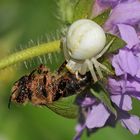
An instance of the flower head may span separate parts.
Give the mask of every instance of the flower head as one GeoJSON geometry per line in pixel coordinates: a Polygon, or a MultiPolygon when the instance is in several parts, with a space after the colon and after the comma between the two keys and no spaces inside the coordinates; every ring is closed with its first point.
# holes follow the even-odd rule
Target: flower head
{"type": "MultiPolygon", "coordinates": [[[[112,65],[115,70],[115,74],[113,77],[109,77],[108,81],[107,90],[109,93],[109,97],[112,104],[116,111],[116,116],[111,112],[103,102],[98,100],[93,96],[86,96],[82,98],[79,103],[80,109],[80,116],[79,123],[77,126],[77,135],[74,140],[79,140],[85,128],[90,134],[94,132],[98,129],[104,127],[108,125],[113,127],[118,122],[120,122],[122,126],[129,130],[133,134],[138,134],[140,130],[140,118],[134,115],[131,115],[128,111],[132,110],[132,98],[136,98],[136,99],[140,100],[140,1],[138,0],[96,0],[96,1],[93,7],[93,12],[94,16],[98,15],[106,9],[110,7],[112,8],[111,14],[104,26],[104,30],[114,34],[122,38],[126,42],[126,46],[122,49],[119,50],[118,54],[112,56],[112,65]]],[[[79,97],[77,101],[80,99],[79,97]]]]}
{"type": "Polygon", "coordinates": [[[128,111],[132,109],[132,104],[131,97],[132,97],[136,98],[140,100],[140,93],[139,95],[140,87],[140,83],[134,80],[130,79],[126,81],[122,79],[120,80],[116,80],[112,78],[109,78],[108,87],[109,92],[110,90],[110,97],[113,103],[115,103],[120,109],[128,111]]]}
{"type": "Polygon", "coordinates": [[[112,11],[110,16],[105,25],[105,30],[109,31],[113,33],[116,33],[117,31],[117,24],[127,24],[135,27],[138,26],[138,25],[140,21],[140,1],[138,0],[127,0],[123,2],[118,4],[112,11]]]}
{"type": "Polygon", "coordinates": [[[115,69],[116,75],[122,75],[126,73],[132,75],[130,76],[135,76],[139,75],[140,63],[140,55],[139,57],[140,51],[139,49],[140,45],[140,41],[134,28],[131,26],[123,24],[119,24],[117,25],[118,27],[120,32],[120,36],[121,36],[123,40],[125,40],[127,44],[125,48],[121,50],[120,50],[118,54],[113,56],[112,63],[115,69]]]}
{"type": "MultiPolygon", "coordinates": [[[[124,107],[121,109],[120,105],[115,107],[117,112],[117,117],[114,116],[102,102],[98,101],[97,100],[96,98],[89,93],[85,95],[87,96],[85,97],[86,96],[81,96],[77,98],[77,101],[79,105],[80,109],[79,118],[79,122],[76,127],[76,132],[77,132],[75,137],[74,140],[80,140],[80,138],[82,135],[84,130],[86,129],[88,133],[89,134],[94,133],[97,129],[102,128],[106,126],[109,126],[114,127],[117,122],[119,121],[122,125],[123,127],[127,128],[130,132],[134,134],[138,134],[140,129],[140,118],[134,115],[130,115],[127,111],[123,110],[124,109],[128,110],[124,107]],[[82,97],[82,99],[80,98],[82,97]]],[[[116,105],[118,105],[115,101],[116,105]]]]}
{"type": "Polygon", "coordinates": [[[76,131],[77,133],[75,137],[75,140],[79,140],[79,139],[82,134],[84,129],[87,129],[89,132],[92,128],[93,129],[99,128],[104,126],[110,115],[110,113],[106,107],[105,107],[103,103],[99,102],[96,98],[89,93],[84,96],[81,96],[77,98],[77,102],[79,105],[80,109],[80,113],[79,122],[76,128],[76,131]]]}

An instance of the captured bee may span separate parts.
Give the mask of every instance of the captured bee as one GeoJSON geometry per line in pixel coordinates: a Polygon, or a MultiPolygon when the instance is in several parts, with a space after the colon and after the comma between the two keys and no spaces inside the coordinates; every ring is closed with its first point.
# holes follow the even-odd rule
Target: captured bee
{"type": "Polygon", "coordinates": [[[23,104],[29,102],[30,102],[35,105],[38,105],[43,106],[43,105],[47,106],[55,101],[59,100],[61,97],[65,97],[78,93],[82,92],[84,89],[88,87],[91,82],[92,78],[89,72],[86,75],[82,76],[83,75],[78,75],[79,78],[77,79],[76,75],[69,72],[51,73],[44,65],[40,65],[37,69],[35,69],[28,75],[26,75],[22,77],[17,81],[14,84],[12,88],[12,93],[10,97],[8,107],[10,108],[11,101],[16,103],[23,104]]]}

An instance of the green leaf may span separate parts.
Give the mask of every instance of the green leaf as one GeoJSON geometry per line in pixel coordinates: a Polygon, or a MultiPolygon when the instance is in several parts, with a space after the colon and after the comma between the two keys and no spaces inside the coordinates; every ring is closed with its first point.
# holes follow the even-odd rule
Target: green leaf
{"type": "Polygon", "coordinates": [[[94,0],[78,0],[77,2],[77,6],[76,4],[74,11],[74,16],[73,21],[78,20],[78,19],[89,18],[91,15],[91,11],[94,0]]]}
{"type": "Polygon", "coordinates": [[[60,100],[56,101],[51,104],[48,104],[47,107],[57,114],[58,114],[64,117],[72,119],[77,117],[78,113],[78,106],[74,104],[75,99],[77,95],[71,95],[73,96],[65,97],[61,98],[60,100]]]}
{"type": "Polygon", "coordinates": [[[104,87],[100,84],[99,83],[99,82],[94,86],[95,87],[90,89],[91,93],[105,105],[115,116],[116,117],[117,117],[117,113],[114,107],[112,106],[108,93],[104,87]]]}
{"type": "Polygon", "coordinates": [[[106,53],[106,54],[115,53],[120,49],[124,47],[126,44],[126,42],[120,38],[114,35],[106,33],[107,43],[106,43],[107,45],[110,41],[114,40],[113,41],[106,53]]]}
{"type": "Polygon", "coordinates": [[[57,2],[58,10],[58,14],[57,12],[58,16],[58,19],[62,21],[66,24],[71,24],[73,22],[74,8],[79,0],[58,0],[57,2]]]}
{"type": "Polygon", "coordinates": [[[102,64],[106,66],[109,70],[111,72],[105,73],[103,70],[103,76],[106,77],[109,75],[114,75],[115,73],[114,69],[111,63],[111,61],[108,57],[104,57],[102,60],[102,64]]]}
{"type": "Polygon", "coordinates": [[[92,20],[101,26],[104,25],[104,24],[108,18],[110,14],[111,9],[108,9],[106,10],[102,13],[96,17],[92,19],[92,20]]]}

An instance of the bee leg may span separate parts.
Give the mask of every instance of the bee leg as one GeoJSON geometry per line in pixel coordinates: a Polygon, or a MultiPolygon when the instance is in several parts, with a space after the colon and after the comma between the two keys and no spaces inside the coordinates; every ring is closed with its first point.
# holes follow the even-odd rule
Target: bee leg
{"type": "Polygon", "coordinates": [[[64,69],[67,63],[65,60],[60,66],[57,71],[58,74],[60,74],[64,69]]]}
{"type": "Polygon", "coordinates": [[[43,81],[44,87],[46,85],[47,81],[47,79],[45,75],[44,74],[43,81]]]}
{"type": "Polygon", "coordinates": [[[30,80],[32,76],[37,70],[38,69],[36,69],[35,69],[29,74],[28,78],[29,77],[30,80]]]}
{"type": "Polygon", "coordinates": [[[49,71],[45,65],[41,64],[37,69],[38,74],[47,74],[49,71]]]}

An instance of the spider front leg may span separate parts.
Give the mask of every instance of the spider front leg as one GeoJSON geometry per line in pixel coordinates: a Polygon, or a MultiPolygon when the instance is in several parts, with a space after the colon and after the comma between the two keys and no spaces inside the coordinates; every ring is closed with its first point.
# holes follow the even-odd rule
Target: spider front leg
{"type": "Polygon", "coordinates": [[[96,60],[101,57],[103,56],[101,55],[105,55],[104,54],[109,48],[113,42],[115,38],[111,40],[105,47],[99,54],[95,56],[96,60]]]}
{"type": "Polygon", "coordinates": [[[92,61],[95,68],[98,74],[101,79],[103,78],[103,75],[101,71],[100,66],[98,62],[95,58],[92,58],[91,61],[92,61]]]}
{"type": "Polygon", "coordinates": [[[95,59],[95,58],[93,58],[91,60],[95,66],[95,67],[100,77],[101,76],[102,78],[103,76],[101,76],[102,75],[101,69],[102,69],[108,72],[108,73],[113,73],[105,65],[102,64],[95,59]],[[102,68],[100,69],[100,68],[102,68]]]}
{"type": "Polygon", "coordinates": [[[86,61],[84,61],[84,62],[81,66],[80,70],[79,71],[80,74],[82,75],[86,74],[87,70],[87,66],[88,68],[86,61]]]}
{"type": "Polygon", "coordinates": [[[62,39],[62,47],[65,59],[67,60],[65,61],[69,61],[70,60],[70,56],[66,45],[66,38],[64,36],[62,39]]]}
{"type": "Polygon", "coordinates": [[[90,71],[94,81],[95,82],[99,81],[98,80],[94,69],[93,64],[89,59],[86,59],[85,61],[85,65],[86,63],[89,70],[90,71]]]}

